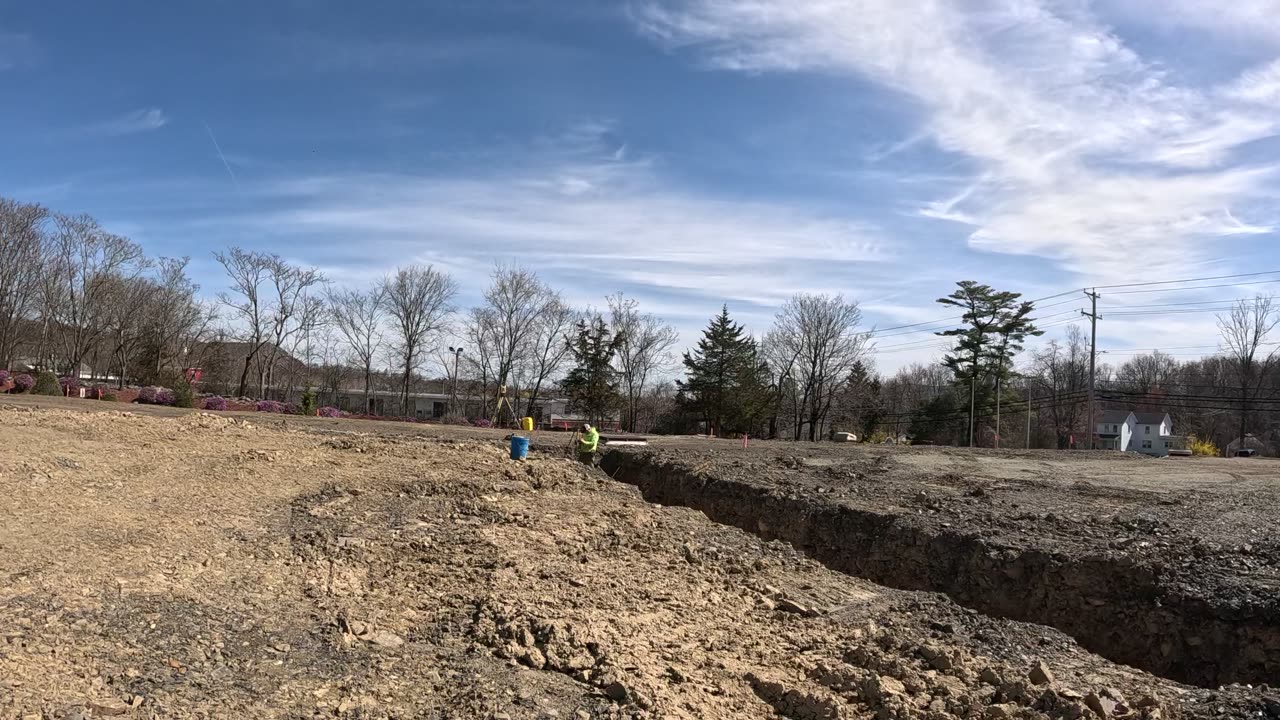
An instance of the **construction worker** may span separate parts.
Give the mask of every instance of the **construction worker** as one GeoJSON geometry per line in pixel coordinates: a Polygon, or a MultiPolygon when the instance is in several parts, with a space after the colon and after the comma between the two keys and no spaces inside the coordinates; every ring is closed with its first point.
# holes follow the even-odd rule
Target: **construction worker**
{"type": "Polygon", "coordinates": [[[583,423],[581,428],[578,449],[579,460],[581,463],[594,466],[595,462],[595,454],[597,449],[599,438],[599,432],[588,423],[583,423]]]}

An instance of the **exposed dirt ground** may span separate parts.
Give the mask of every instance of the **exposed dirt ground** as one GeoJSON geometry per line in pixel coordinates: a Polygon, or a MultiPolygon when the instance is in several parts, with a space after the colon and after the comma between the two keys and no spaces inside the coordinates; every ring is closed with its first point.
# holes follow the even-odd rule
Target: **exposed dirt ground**
{"type": "Polygon", "coordinates": [[[1275,533],[1280,504],[1280,462],[1267,459],[1155,458],[1111,452],[1073,453],[760,443],[745,449],[725,443],[671,440],[646,449],[628,449],[633,463],[606,463],[618,478],[639,483],[653,500],[703,509],[715,519],[796,543],[836,568],[898,587],[943,591],[966,605],[1005,616],[1051,624],[1110,657],[1210,687],[1224,682],[1273,682],[1280,677],[1280,537],[1275,533]]]}
{"type": "Polygon", "coordinates": [[[646,503],[635,488],[562,458],[535,454],[526,464],[509,462],[497,435],[453,430],[325,434],[339,423],[287,422],[200,414],[98,413],[6,407],[0,413],[0,717],[69,719],[117,715],[142,718],[749,718],[1270,717],[1280,711],[1262,692],[1241,687],[1207,690],[1180,685],[1094,656],[1054,629],[987,617],[936,594],[889,589],[827,569],[785,545],[712,522],[697,511],[646,503]]]}
{"type": "Polygon", "coordinates": [[[1187,574],[1187,580],[1212,585],[1214,592],[1231,592],[1280,601],[1280,460],[1267,458],[1157,458],[1114,452],[1005,451],[856,445],[756,443],[745,449],[733,444],[673,439],[656,442],[660,458],[715,475],[825,497],[839,503],[916,516],[939,527],[956,527],[1011,547],[1081,554],[1105,552],[1115,555],[1148,559],[1187,574]]]}

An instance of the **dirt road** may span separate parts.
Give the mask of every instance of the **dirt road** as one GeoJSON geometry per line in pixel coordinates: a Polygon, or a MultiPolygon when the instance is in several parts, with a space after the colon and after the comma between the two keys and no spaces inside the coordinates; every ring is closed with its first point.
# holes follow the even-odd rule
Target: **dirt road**
{"type": "Polygon", "coordinates": [[[65,719],[113,716],[144,718],[813,718],[1266,717],[1280,710],[1259,691],[1236,687],[1208,691],[1178,684],[1100,659],[1055,630],[986,616],[935,594],[890,589],[825,568],[789,546],[710,521],[698,511],[646,503],[635,488],[561,458],[535,456],[525,464],[511,463],[494,435],[446,432],[446,437],[317,433],[301,424],[281,429],[230,417],[188,414],[177,417],[0,408],[0,717],[65,719]]]}

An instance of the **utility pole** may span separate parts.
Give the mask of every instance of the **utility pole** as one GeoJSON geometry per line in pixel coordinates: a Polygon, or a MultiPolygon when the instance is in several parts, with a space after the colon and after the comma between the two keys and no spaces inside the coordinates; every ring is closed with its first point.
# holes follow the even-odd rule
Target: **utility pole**
{"type": "Polygon", "coordinates": [[[458,375],[459,358],[463,351],[463,347],[460,346],[456,347],[449,346],[449,351],[454,354],[455,361],[454,362],[452,384],[450,400],[450,415],[456,414],[458,375]]]}
{"type": "Polygon", "coordinates": [[[1032,411],[1030,389],[1030,382],[1029,377],[1024,385],[1024,390],[1027,402],[1026,437],[1025,449],[1030,449],[1031,435],[1031,415],[1032,411]]]}
{"type": "Polygon", "coordinates": [[[1080,311],[1083,316],[1090,318],[1091,322],[1091,348],[1089,372],[1088,415],[1088,427],[1089,449],[1094,449],[1094,438],[1096,430],[1095,417],[1095,403],[1096,345],[1096,323],[1100,318],[1097,312],[1097,301],[1100,297],[1095,288],[1083,292],[1091,299],[1091,312],[1080,311]]]}
{"type": "Polygon", "coordinates": [[[1001,368],[997,368],[996,385],[996,423],[994,443],[994,448],[999,449],[1000,445],[1001,427],[1000,421],[1001,399],[1001,368]]]}
{"type": "Polygon", "coordinates": [[[974,441],[974,416],[975,394],[976,374],[977,370],[976,363],[973,369],[973,374],[970,381],[971,392],[969,416],[969,447],[972,448],[975,446],[974,441]]]}

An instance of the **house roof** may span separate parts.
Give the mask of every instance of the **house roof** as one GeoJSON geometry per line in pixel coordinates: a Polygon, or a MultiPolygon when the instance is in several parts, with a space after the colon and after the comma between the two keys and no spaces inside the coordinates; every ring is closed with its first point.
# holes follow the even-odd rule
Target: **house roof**
{"type": "Polygon", "coordinates": [[[1101,413],[1099,422],[1105,424],[1122,424],[1126,422],[1130,412],[1117,410],[1108,410],[1101,413]]]}
{"type": "Polygon", "coordinates": [[[1166,413],[1162,412],[1134,412],[1136,423],[1144,425],[1158,425],[1162,423],[1166,417],[1166,413]]]}

